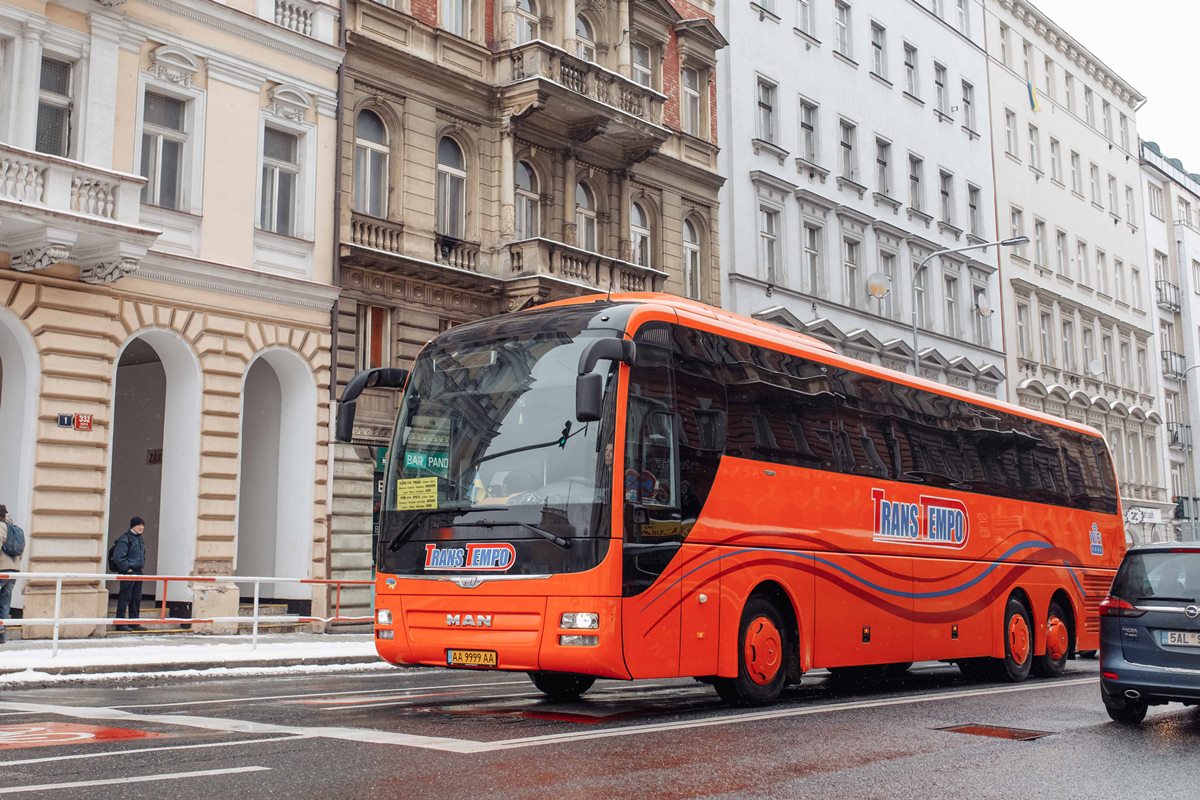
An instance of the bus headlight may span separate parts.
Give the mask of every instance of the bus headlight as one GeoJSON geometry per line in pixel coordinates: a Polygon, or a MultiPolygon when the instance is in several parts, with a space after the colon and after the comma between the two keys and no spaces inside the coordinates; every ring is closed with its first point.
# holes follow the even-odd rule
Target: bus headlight
{"type": "Polygon", "coordinates": [[[391,625],[393,620],[391,609],[381,609],[377,611],[376,620],[378,625],[391,625]]]}
{"type": "Polygon", "coordinates": [[[378,638],[382,640],[393,640],[395,631],[390,628],[385,629],[381,629],[376,632],[378,638]]]}
{"type": "Polygon", "coordinates": [[[599,637],[594,635],[559,635],[559,646],[593,647],[598,645],[599,641],[599,637]]]}
{"type": "Polygon", "coordinates": [[[599,624],[599,617],[598,613],[592,612],[570,612],[561,614],[560,627],[564,629],[597,629],[599,624]]]}

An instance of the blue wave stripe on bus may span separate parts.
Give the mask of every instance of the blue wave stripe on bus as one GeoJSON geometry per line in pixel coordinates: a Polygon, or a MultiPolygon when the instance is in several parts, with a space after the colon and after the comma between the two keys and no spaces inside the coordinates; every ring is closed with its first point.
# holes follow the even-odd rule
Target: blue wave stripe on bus
{"type": "MultiPolygon", "coordinates": [[[[683,574],[677,579],[669,584],[643,608],[643,612],[664,596],[687,577],[710,565],[731,557],[752,553],[769,553],[807,559],[811,554],[816,563],[820,563],[837,571],[866,587],[886,595],[914,600],[942,598],[964,591],[979,583],[1011,557],[1020,552],[1027,550],[1048,549],[1054,547],[1050,543],[1042,541],[1027,541],[1013,546],[977,576],[955,587],[932,592],[909,592],[887,588],[866,579],[827,559],[808,553],[775,548],[746,548],[731,552],[706,561],[683,574]]],[[[1074,577],[1073,571],[1067,567],[1074,577]]]]}

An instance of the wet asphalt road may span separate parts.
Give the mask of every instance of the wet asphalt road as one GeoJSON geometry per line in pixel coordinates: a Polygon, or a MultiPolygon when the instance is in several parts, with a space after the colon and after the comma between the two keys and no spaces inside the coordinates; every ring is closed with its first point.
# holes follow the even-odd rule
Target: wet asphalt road
{"type": "Polygon", "coordinates": [[[1099,701],[1095,661],[1075,661],[1064,678],[1016,685],[966,681],[952,665],[920,664],[906,678],[868,687],[845,685],[818,671],[768,709],[732,710],[721,705],[710,687],[691,681],[600,682],[579,703],[546,703],[521,674],[433,670],[201,681],[9,691],[0,694],[0,796],[56,798],[440,798],[858,798],[1200,798],[1200,711],[1174,706],[1152,709],[1144,726],[1129,729],[1110,722],[1099,701]],[[944,730],[967,724],[1008,727],[1044,733],[1040,738],[1019,741],[944,730]]]}

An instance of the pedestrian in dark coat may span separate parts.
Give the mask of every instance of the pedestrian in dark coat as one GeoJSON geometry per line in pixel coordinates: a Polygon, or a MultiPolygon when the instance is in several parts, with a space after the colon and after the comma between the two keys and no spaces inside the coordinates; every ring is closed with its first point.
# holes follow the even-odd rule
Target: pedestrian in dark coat
{"type": "MultiPolygon", "coordinates": [[[[15,579],[7,578],[0,581],[0,620],[4,620],[9,618],[12,594],[15,584],[15,579]]],[[[19,558],[12,558],[0,550],[0,573],[20,571],[19,558]]],[[[8,511],[5,505],[0,504],[0,548],[6,542],[8,535],[8,511]]],[[[0,624],[0,644],[6,643],[6,629],[0,624]]]]}
{"type": "MultiPolygon", "coordinates": [[[[114,546],[111,561],[119,575],[142,575],[145,564],[145,548],[142,535],[145,528],[145,521],[140,517],[135,516],[130,521],[129,529],[119,537],[114,546]]],[[[142,591],[142,581],[119,581],[117,619],[138,619],[140,615],[140,606],[142,591]]],[[[146,630],[142,626],[134,624],[117,624],[114,628],[130,630],[146,630]]]]}

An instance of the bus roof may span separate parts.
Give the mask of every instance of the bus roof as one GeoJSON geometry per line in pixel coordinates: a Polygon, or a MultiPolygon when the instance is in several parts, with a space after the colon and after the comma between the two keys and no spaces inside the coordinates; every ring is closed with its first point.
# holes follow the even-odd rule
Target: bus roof
{"type": "Polygon", "coordinates": [[[1093,427],[1017,405],[841,355],[825,342],[795,330],[711,306],[695,300],[665,293],[613,293],[590,295],[557,301],[536,307],[540,309],[572,306],[605,301],[615,304],[630,304],[656,308],[670,312],[709,319],[724,332],[736,336],[765,339],[782,346],[817,356],[821,360],[836,363],[849,369],[973,403],[1104,439],[1103,434],[1093,427]]]}

